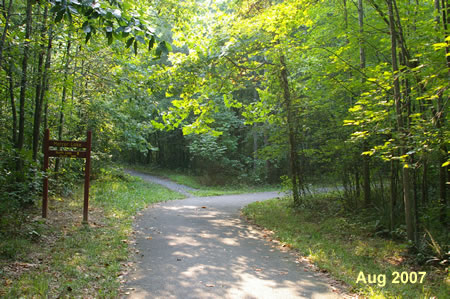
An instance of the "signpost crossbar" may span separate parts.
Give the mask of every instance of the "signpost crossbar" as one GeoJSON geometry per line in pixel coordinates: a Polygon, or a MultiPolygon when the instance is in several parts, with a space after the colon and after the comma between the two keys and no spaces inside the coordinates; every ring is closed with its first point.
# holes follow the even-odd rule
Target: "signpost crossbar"
{"type": "Polygon", "coordinates": [[[68,147],[83,148],[87,148],[87,142],[83,141],[69,141],[53,140],[49,140],[49,146],[62,147],[68,147]]]}
{"type": "Polygon", "coordinates": [[[60,157],[79,158],[86,158],[87,154],[87,152],[75,151],[56,150],[55,150],[50,150],[48,151],[49,157],[60,157]]]}
{"type": "Polygon", "coordinates": [[[48,178],[47,171],[49,167],[49,157],[85,158],[86,159],[85,168],[84,201],[83,210],[83,223],[88,224],[88,207],[89,197],[90,175],[90,160],[92,136],[91,131],[87,132],[87,141],[73,141],[51,140],[49,138],[50,134],[48,129],[45,130],[43,145],[44,159],[43,167],[46,174],[43,180],[43,192],[42,215],[43,218],[47,218],[48,210],[48,178]],[[85,151],[54,150],[50,150],[50,147],[58,147],[85,148],[85,151]]]}

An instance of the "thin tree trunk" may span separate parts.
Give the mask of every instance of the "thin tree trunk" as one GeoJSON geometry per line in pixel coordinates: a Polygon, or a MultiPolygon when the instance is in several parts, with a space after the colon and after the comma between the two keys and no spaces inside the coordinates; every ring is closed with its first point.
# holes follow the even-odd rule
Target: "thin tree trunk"
{"type": "Polygon", "coordinates": [[[298,163],[296,135],[295,134],[295,123],[292,106],[290,91],[289,89],[288,74],[286,63],[284,55],[280,55],[280,59],[281,71],[280,73],[281,85],[283,89],[283,93],[284,101],[286,106],[287,114],[287,120],[289,140],[290,151],[290,168],[292,184],[294,204],[299,205],[300,204],[299,189],[298,163]]]}
{"type": "MultiPolygon", "coordinates": [[[[441,206],[440,217],[441,222],[445,227],[447,224],[447,191],[448,185],[447,186],[448,166],[443,167],[442,165],[447,161],[448,154],[444,139],[444,133],[442,128],[443,122],[446,118],[445,113],[445,105],[444,105],[442,96],[440,93],[438,97],[437,110],[439,110],[435,113],[436,125],[439,130],[440,145],[439,150],[439,202],[441,206]]],[[[439,10],[439,1],[435,0],[435,7],[438,13],[442,12],[442,24],[444,31],[444,39],[447,44],[446,51],[446,61],[448,70],[450,73],[450,49],[449,42],[447,39],[449,35],[450,11],[450,6],[447,0],[441,0],[441,7],[439,10]]],[[[436,20],[439,25],[440,21],[438,15],[436,20]]]]}
{"type": "Polygon", "coordinates": [[[10,0],[9,2],[8,9],[5,16],[5,23],[0,41],[0,69],[2,68],[3,58],[3,51],[6,38],[9,28],[9,22],[11,14],[11,10],[13,2],[13,0],[10,0]]]}
{"type": "MultiPolygon", "coordinates": [[[[30,41],[32,26],[32,0],[27,0],[26,11],[26,18],[25,35],[23,55],[22,66],[22,75],[20,87],[21,87],[19,99],[19,117],[18,136],[16,148],[20,151],[24,146],[24,140],[25,118],[25,102],[27,83],[27,72],[29,55],[30,45],[30,41]]],[[[18,170],[22,170],[22,164],[20,160],[17,165],[18,170]]]]}
{"type": "MultiPolygon", "coordinates": [[[[66,61],[64,69],[64,73],[63,86],[61,101],[60,110],[59,124],[58,129],[58,140],[62,140],[64,121],[64,110],[67,93],[67,85],[69,68],[70,60],[71,38],[71,36],[69,32],[66,50],[66,61]]],[[[55,172],[59,171],[60,164],[60,160],[61,159],[57,158],[55,164],[55,172]]]]}
{"type": "Polygon", "coordinates": [[[449,29],[448,27],[450,23],[450,6],[448,2],[448,0],[442,0],[442,5],[441,9],[442,13],[442,20],[444,31],[444,40],[445,40],[447,44],[446,51],[446,58],[447,66],[450,71],[450,43],[447,39],[449,35],[449,29]]]}
{"type": "MultiPolygon", "coordinates": [[[[366,57],[364,43],[363,39],[364,31],[364,9],[362,0],[358,0],[358,12],[359,34],[359,45],[360,67],[361,71],[365,70],[366,64],[366,57]]],[[[370,174],[370,157],[364,154],[363,159],[363,182],[364,204],[365,207],[369,207],[371,200],[370,174]]],[[[368,152],[368,145],[366,139],[363,144],[363,150],[368,152]]],[[[362,77],[360,82],[365,83],[365,77],[362,77]]]]}
{"type": "MultiPolygon", "coordinates": [[[[401,96],[400,85],[398,77],[399,70],[397,58],[397,35],[395,25],[393,6],[393,0],[387,0],[389,12],[389,23],[391,39],[391,54],[392,62],[394,98],[395,102],[397,123],[399,132],[402,136],[400,138],[400,152],[402,156],[406,155],[406,150],[405,137],[403,136],[406,132],[403,119],[403,110],[401,100],[401,96]]],[[[403,196],[405,212],[405,219],[408,239],[414,242],[415,240],[415,230],[413,208],[414,207],[413,200],[411,196],[411,181],[410,168],[406,165],[402,168],[403,180],[403,196]]]]}
{"type": "Polygon", "coordinates": [[[356,194],[355,201],[359,201],[361,198],[360,178],[360,174],[358,166],[354,167],[355,173],[355,190],[356,194]]]}
{"type": "Polygon", "coordinates": [[[11,59],[9,67],[6,68],[9,85],[9,94],[11,106],[12,122],[12,144],[17,144],[17,116],[15,100],[14,89],[14,84],[12,71],[13,63],[11,59]]]}
{"type": "MultiPolygon", "coordinates": [[[[45,37],[47,29],[47,24],[48,8],[46,5],[45,7],[41,32],[41,48],[39,53],[38,62],[37,77],[37,81],[35,91],[35,110],[34,114],[33,135],[32,147],[33,153],[33,160],[36,161],[37,157],[38,150],[40,137],[40,126],[42,115],[42,94],[44,90],[45,79],[43,77],[44,70],[43,69],[45,50],[45,37]]],[[[49,41],[51,38],[49,36],[49,41]]]]}
{"type": "Polygon", "coordinates": [[[254,126],[253,133],[253,167],[255,172],[257,168],[258,152],[258,135],[256,130],[256,126],[254,126]]]}
{"type": "Polygon", "coordinates": [[[391,166],[390,185],[390,229],[392,232],[395,226],[395,209],[397,198],[397,171],[396,162],[393,160],[390,161],[391,166]]]}

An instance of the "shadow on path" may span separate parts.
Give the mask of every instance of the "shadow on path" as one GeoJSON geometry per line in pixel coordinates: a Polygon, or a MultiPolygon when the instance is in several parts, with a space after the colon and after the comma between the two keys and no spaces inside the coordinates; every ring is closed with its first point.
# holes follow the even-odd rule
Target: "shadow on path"
{"type": "Polygon", "coordinates": [[[136,259],[136,269],[127,276],[127,282],[124,289],[127,293],[126,298],[302,298],[340,298],[334,288],[330,286],[330,280],[317,273],[305,271],[306,265],[297,261],[294,252],[282,252],[271,243],[264,240],[261,232],[253,228],[244,220],[239,217],[239,208],[252,202],[277,197],[276,191],[259,193],[196,198],[190,198],[157,204],[142,212],[135,223],[136,239],[136,249],[139,253],[136,259]]]}

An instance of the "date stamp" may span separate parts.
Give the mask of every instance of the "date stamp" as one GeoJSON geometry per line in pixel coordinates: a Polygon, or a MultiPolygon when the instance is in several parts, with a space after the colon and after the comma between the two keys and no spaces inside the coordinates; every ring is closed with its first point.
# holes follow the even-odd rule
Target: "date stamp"
{"type": "MultiPolygon", "coordinates": [[[[415,272],[416,271],[408,272],[404,271],[400,272],[395,271],[391,273],[390,282],[393,284],[418,284],[416,283],[423,284],[424,280],[427,273],[423,271],[415,272]]],[[[360,271],[357,278],[356,283],[371,284],[375,284],[380,287],[384,287],[387,282],[387,274],[366,274],[362,271],[360,271]]]]}

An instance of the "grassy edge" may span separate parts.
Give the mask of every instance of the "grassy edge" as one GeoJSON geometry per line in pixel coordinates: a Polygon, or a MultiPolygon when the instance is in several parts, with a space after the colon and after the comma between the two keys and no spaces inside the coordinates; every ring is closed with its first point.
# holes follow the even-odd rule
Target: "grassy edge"
{"type": "Polygon", "coordinates": [[[137,212],[150,204],[167,200],[183,198],[183,196],[158,185],[150,184],[139,179],[129,178],[125,180],[110,177],[92,183],[89,220],[89,226],[81,225],[82,195],[81,188],[73,198],[53,198],[48,220],[41,219],[37,213],[29,217],[30,223],[26,225],[24,234],[21,236],[29,246],[11,260],[0,260],[0,267],[2,274],[0,281],[0,298],[37,297],[98,297],[107,298],[118,297],[121,278],[127,268],[129,253],[129,238],[132,233],[132,223],[137,212]],[[29,240],[28,231],[35,231],[34,240],[29,240]]]}
{"type": "Polygon", "coordinates": [[[214,196],[227,195],[251,193],[271,191],[279,191],[281,186],[275,185],[270,185],[252,186],[244,184],[238,185],[210,186],[202,185],[197,177],[176,171],[164,169],[156,169],[143,166],[131,165],[125,165],[124,167],[148,174],[162,177],[171,180],[176,183],[181,184],[198,190],[190,191],[191,194],[199,197],[214,196]]]}
{"type": "Polygon", "coordinates": [[[323,271],[327,271],[335,278],[350,286],[352,291],[369,298],[434,298],[445,298],[450,290],[448,283],[448,274],[431,272],[428,267],[424,283],[406,284],[402,283],[392,284],[394,271],[410,273],[420,271],[406,263],[395,264],[399,261],[403,260],[406,249],[405,245],[379,238],[370,237],[367,231],[348,219],[334,215],[319,216],[317,212],[312,212],[307,209],[297,210],[292,209],[292,203],[290,199],[273,199],[267,201],[251,203],[242,210],[243,215],[253,223],[273,232],[273,236],[286,246],[296,250],[323,271]],[[369,283],[367,275],[376,275],[376,283],[369,283]],[[357,282],[360,272],[364,273],[366,284],[362,279],[357,282]],[[384,275],[385,285],[381,282],[384,275]]]}

